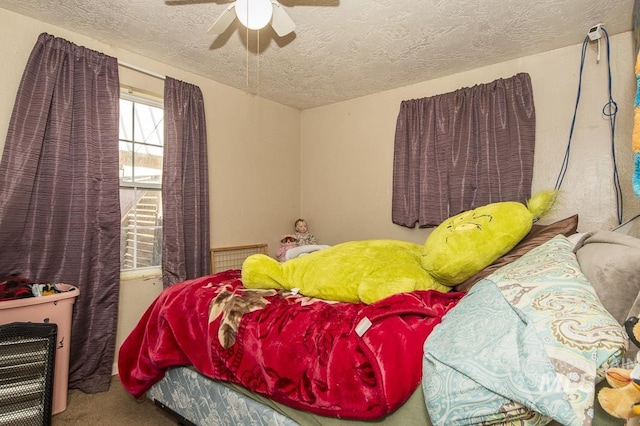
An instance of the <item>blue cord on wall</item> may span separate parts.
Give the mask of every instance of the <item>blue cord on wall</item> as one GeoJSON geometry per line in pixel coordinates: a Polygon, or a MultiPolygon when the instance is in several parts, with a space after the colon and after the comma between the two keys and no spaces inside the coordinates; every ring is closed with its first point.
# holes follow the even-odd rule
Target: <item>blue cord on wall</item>
{"type": "Polygon", "coordinates": [[[602,27],[602,31],[604,32],[607,46],[608,83],[609,101],[603,106],[603,114],[609,118],[610,125],[611,147],[611,151],[613,163],[613,179],[616,192],[617,210],[617,214],[618,224],[622,224],[623,212],[622,190],[621,189],[618,171],[615,147],[615,130],[618,107],[612,96],[612,80],[610,56],[610,48],[608,32],[602,27]]]}
{"type": "MultiPolygon", "coordinates": [[[[610,126],[611,148],[613,163],[613,177],[616,194],[617,208],[617,216],[618,224],[622,224],[623,208],[622,192],[620,184],[615,151],[615,130],[618,107],[612,96],[612,79],[610,57],[610,46],[608,33],[604,27],[600,27],[605,36],[607,51],[608,79],[608,85],[609,99],[604,106],[602,111],[604,116],[609,117],[610,126]]],[[[569,164],[571,142],[575,126],[576,117],[581,94],[582,76],[586,55],[587,48],[590,38],[586,36],[582,46],[580,66],[579,81],[574,112],[571,124],[568,142],[563,161],[558,177],[556,181],[555,190],[560,189],[569,164]]]]}
{"type": "Polygon", "coordinates": [[[573,117],[571,123],[569,136],[566,150],[561,169],[556,182],[555,190],[560,190],[569,162],[571,143],[574,130],[578,107],[581,93],[582,77],[586,54],[586,51],[589,40],[588,36],[585,36],[582,47],[580,64],[579,81],[573,117]]]}

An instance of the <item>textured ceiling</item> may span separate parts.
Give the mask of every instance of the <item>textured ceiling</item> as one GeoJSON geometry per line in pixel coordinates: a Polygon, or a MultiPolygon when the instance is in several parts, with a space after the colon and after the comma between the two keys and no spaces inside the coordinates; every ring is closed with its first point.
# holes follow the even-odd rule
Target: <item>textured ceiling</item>
{"type": "Polygon", "coordinates": [[[325,105],[562,47],[582,43],[590,26],[602,22],[610,35],[632,30],[633,0],[283,0],[282,4],[297,26],[295,32],[279,39],[269,26],[257,35],[253,31],[249,33],[236,22],[220,36],[208,35],[207,30],[230,1],[219,0],[0,0],[0,7],[85,35],[100,41],[194,73],[283,104],[302,109],[325,105]]]}

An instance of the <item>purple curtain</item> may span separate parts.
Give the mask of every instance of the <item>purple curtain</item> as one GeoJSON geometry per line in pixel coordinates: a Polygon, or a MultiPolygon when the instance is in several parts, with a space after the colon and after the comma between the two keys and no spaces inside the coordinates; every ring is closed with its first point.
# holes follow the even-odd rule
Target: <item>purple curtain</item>
{"type": "Polygon", "coordinates": [[[119,78],[116,59],[44,33],[39,37],[30,56],[18,90],[0,165],[0,240],[3,248],[0,253],[0,275],[16,274],[38,282],[62,282],[75,285],[81,290],[74,307],[70,347],[69,387],[92,393],[108,390],[110,384],[115,347],[120,267],[120,221],[118,163],[119,78]]]}
{"type": "Polygon", "coordinates": [[[395,138],[392,207],[392,221],[398,225],[413,227],[417,224],[421,227],[436,226],[450,216],[485,204],[508,200],[525,202],[530,198],[535,140],[535,112],[531,82],[528,74],[522,73],[511,77],[437,96],[402,102],[397,121],[395,138]]]}
{"type": "Polygon", "coordinates": [[[203,96],[199,87],[167,77],[165,81],[164,101],[165,109],[165,140],[163,172],[163,226],[162,259],[163,283],[165,287],[184,280],[199,277],[210,273],[209,236],[209,216],[207,139],[203,96]]]}

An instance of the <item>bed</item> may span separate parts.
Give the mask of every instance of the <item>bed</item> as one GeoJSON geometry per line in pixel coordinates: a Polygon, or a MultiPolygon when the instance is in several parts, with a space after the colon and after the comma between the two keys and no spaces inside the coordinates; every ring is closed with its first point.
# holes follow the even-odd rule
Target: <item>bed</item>
{"type": "Polygon", "coordinates": [[[180,419],[181,424],[228,425],[513,424],[532,425],[553,424],[590,425],[623,424],[600,410],[595,397],[607,367],[625,364],[629,344],[620,320],[633,313],[639,288],[640,240],[622,232],[577,233],[577,215],[549,225],[535,227],[514,249],[449,293],[427,290],[395,295],[370,305],[325,301],[290,292],[244,289],[238,270],[230,270],[174,285],[160,295],[124,342],[118,357],[121,383],[135,397],[148,397],[180,419]],[[628,285],[616,293],[611,291],[624,273],[628,285]],[[616,274],[602,272],[612,266],[607,256],[614,255],[616,274]]]}

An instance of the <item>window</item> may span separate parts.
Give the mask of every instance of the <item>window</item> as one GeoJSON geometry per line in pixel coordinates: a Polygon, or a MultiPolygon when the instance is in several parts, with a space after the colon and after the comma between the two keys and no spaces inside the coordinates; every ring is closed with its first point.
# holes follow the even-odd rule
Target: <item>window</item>
{"type": "Polygon", "coordinates": [[[162,176],[164,129],[164,115],[163,106],[161,102],[133,96],[123,93],[120,100],[119,139],[120,204],[121,210],[121,271],[161,266],[162,217],[162,194],[161,190],[162,176]]]}

